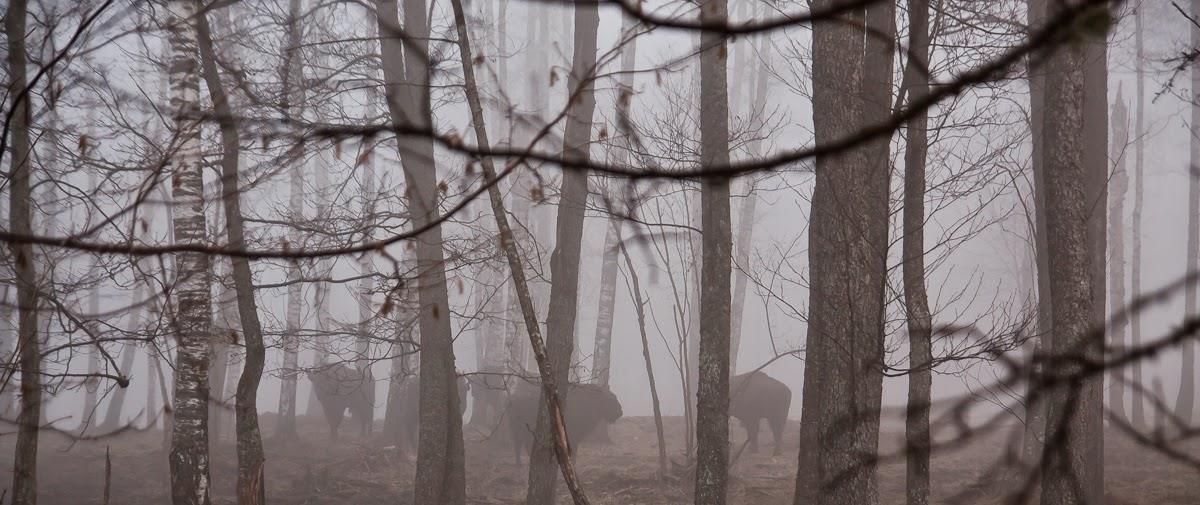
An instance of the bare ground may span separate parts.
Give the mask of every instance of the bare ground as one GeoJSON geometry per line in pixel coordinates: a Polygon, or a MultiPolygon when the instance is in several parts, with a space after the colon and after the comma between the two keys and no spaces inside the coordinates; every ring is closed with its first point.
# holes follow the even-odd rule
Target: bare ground
{"type": "MultiPolygon", "coordinates": [[[[267,500],[273,504],[409,504],[414,467],[412,455],[376,440],[347,435],[337,444],[329,442],[322,419],[306,418],[300,423],[304,441],[284,443],[267,437],[267,500]]],[[[161,430],[153,430],[75,444],[62,435],[45,434],[42,439],[39,484],[42,504],[100,504],[104,483],[105,448],[109,448],[112,467],[111,504],[167,504],[167,466],[161,430]]],[[[586,442],[580,447],[577,464],[594,504],[669,504],[689,502],[687,471],[677,468],[661,482],[657,479],[657,451],[652,418],[624,418],[609,429],[612,443],[586,442]]],[[[1110,505],[1150,503],[1156,505],[1200,503],[1200,482],[1195,471],[1112,433],[1106,441],[1106,486],[1110,505]]],[[[980,438],[963,448],[936,452],[933,461],[934,503],[949,503],[956,495],[960,504],[1003,504],[1004,490],[989,484],[999,473],[990,466],[1004,453],[1003,435],[980,438]]],[[[798,421],[790,422],[782,457],[771,457],[769,431],[760,455],[741,454],[731,471],[730,503],[761,505],[791,504],[798,447],[798,421]]],[[[473,504],[521,504],[527,467],[514,465],[511,450],[476,430],[468,430],[468,496],[473,504]]],[[[225,439],[214,456],[215,504],[233,503],[235,461],[232,440],[225,439]]],[[[904,462],[889,459],[879,467],[881,504],[903,504],[904,462]]],[[[676,461],[682,462],[682,426],[680,418],[666,418],[669,452],[676,461]]],[[[888,430],[882,444],[885,453],[896,448],[898,433],[888,430]]],[[[13,435],[0,436],[0,450],[12,455],[13,435]]],[[[262,424],[268,435],[275,422],[268,414],[262,424]]],[[[744,434],[737,426],[734,439],[739,447],[744,434]]],[[[6,456],[2,467],[11,473],[11,458],[6,456]]],[[[570,503],[562,485],[559,503],[570,503]]],[[[1186,448],[1192,454],[1200,454],[1200,445],[1186,448]]]]}

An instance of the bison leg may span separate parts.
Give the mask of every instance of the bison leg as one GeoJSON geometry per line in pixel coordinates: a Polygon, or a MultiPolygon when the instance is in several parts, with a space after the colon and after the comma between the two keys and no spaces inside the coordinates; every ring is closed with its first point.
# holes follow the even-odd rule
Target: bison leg
{"type": "Polygon", "coordinates": [[[324,409],[329,426],[331,439],[337,440],[338,436],[338,430],[344,416],[344,408],[340,409],[328,407],[324,409]]]}
{"type": "Polygon", "coordinates": [[[742,419],[742,423],[747,433],[749,444],[749,449],[751,454],[757,454],[758,450],[758,433],[760,420],[756,418],[754,419],[742,419]]]}
{"type": "Polygon", "coordinates": [[[786,418],[786,413],[774,417],[768,420],[771,429],[773,434],[774,442],[773,456],[777,456],[781,455],[782,441],[786,418]]]}

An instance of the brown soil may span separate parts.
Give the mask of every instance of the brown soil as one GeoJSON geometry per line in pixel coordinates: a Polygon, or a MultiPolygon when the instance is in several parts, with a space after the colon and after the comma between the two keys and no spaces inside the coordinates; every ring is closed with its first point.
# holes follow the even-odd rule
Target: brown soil
{"type": "MultiPolygon", "coordinates": [[[[306,418],[300,423],[304,441],[283,443],[267,438],[268,503],[276,504],[383,504],[410,503],[414,467],[412,455],[373,440],[347,435],[336,445],[328,440],[322,419],[306,418]]],[[[42,505],[101,503],[106,446],[110,449],[112,466],[111,503],[133,505],[169,503],[167,492],[167,464],[161,430],[126,434],[98,441],[73,443],[64,436],[47,434],[42,439],[39,485],[42,505]]],[[[672,504],[689,502],[687,471],[675,465],[661,485],[657,477],[657,451],[652,418],[624,418],[610,428],[611,443],[588,441],[580,446],[577,464],[592,502],[599,504],[672,504]]],[[[1107,461],[1106,482],[1109,505],[1150,503],[1156,505],[1200,503],[1200,482],[1194,470],[1112,434],[1106,441],[1107,461]]],[[[956,494],[962,504],[1002,504],[1005,491],[988,483],[997,472],[990,467],[1003,454],[1003,436],[983,437],[962,449],[935,452],[933,467],[934,503],[943,503],[956,494]]],[[[798,421],[788,425],[783,457],[771,457],[769,431],[759,455],[742,454],[731,470],[730,503],[761,505],[791,504],[798,446],[798,421]]],[[[468,494],[473,504],[522,504],[527,465],[515,466],[511,450],[473,430],[468,430],[468,494]]],[[[215,504],[233,503],[233,484],[236,465],[232,440],[224,440],[214,457],[215,504]]],[[[904,461],[887,460],[879,469],[881,504],[901,504],[904,500],[904,461]]],[[[679,418],[667,418],[669,454],[682,463],[682,426],[679,418]]],[[[895,450],[897,434],[892,430],[884,435],[883,450],[895,450]]],[[[13,435],[0,438],[0,450],[12,455],[13,435]]],[[[261,423],[267,432],[276,424],[269,414],[261,423]]],[[[570,503],[564,487],[560,485],[560,503],[570,503]]],[[[744,433],[737,426],[734,440],[740,445],[744,433]]],[[[10,472],[11,458],[5,457],[3,471],[10,472]]],[[[1199,445],[1189,451],[1200,455],[1199,445]]]]}

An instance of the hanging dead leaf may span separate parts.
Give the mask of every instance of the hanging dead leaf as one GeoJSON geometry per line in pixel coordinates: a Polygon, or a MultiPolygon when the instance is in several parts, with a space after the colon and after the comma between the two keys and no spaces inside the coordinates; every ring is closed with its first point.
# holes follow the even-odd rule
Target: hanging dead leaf
{"type": "Polygon", "coordinates": [[[369,163],[372,152],[371,148],[365,148],[360,154],[357,160],[355,165],[356,167],[363,166],[369,163]]]}
{"type": "Polygon", "coordinates": [[[446,142],[450,147],[460,147],[462,144],[462,138],[458,132],[452,130],[448,132],[445,136],[446,142]]]}
{"type": "Polygon", "coordinates": [[[476,66],[481,65],[485,60],[486,59],[484,54],[480,53],[475,56],[473,60],[473,64],[476,66]]]}
{"type": "Polygon", "coordinates": [[[438,191],[444,195],[449,192],[448,191],[448,186],[447,181],[443,180],[438,183],[438,191]]]}
{"type": "Polygon", "coordinates": [[[598,135],[600,140],[604,140],[608,138],[608,132],[607,127],[606,125],[602,125],[601,129],[598,135]]]}
{"type": "Polygon", "coordinates": [[[341,140],[335,137],[332,141],[332,145],[334,149],[335,157],[340,158],[342,153],[341,140]]]}
{"type": "Polygon", "coordinates": [[[394,303],[392,298],[390,295],[385,297],[385,299],[380,309],[380,314],[383,316],[389,316],[394,307],[394,303]]]}
{"type": "Polygon", "coordinates": [[[530,192],[530,199],[537,202],[541,202],[543,199],[543,194],[542,189],[539,184],[539,186],[535,186],[531,187],[530,192]]]}
{"type": "Polygon", "coordinates": [[[89,146],[90,139],[85,133],[79,136],[78,144],[78,148],[80,156],[85,156],[90,145],[89,146]]]}
{"type": "Polygon", "coordinates": [[[549,78],[549,86],[552,87],[556,84],[558,80],[558,76],[556,71],[552,68],[550,71],[549,78]]]}

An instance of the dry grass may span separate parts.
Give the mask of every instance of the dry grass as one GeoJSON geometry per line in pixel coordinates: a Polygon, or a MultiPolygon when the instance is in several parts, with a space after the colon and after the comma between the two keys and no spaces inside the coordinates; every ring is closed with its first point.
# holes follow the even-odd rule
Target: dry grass
{"type": "MultiPolygon", "coordinates": [[[[384,504],[409,503],[414,467],[411,454],[348,434],[338,445],[328,442],[321,419],[304,419],[300,425],[305,441],[283,444],[267,438],[267,495],[271,504],[384,504]]],[[[61,436],[46,435],[43,439],[39,484],[43,504],[101,504],[104,485],[105,447],[110,445],[112,465],[111,502],[132,505],[167,503],[167,462],[162,449],[162,431],[129,434],[102,442],[72,444],[61,436]]],[[[581,446],[577,462],[587,490],[596,504],[671,504],[689,502],[687,476],[671,476],[658,480],[654,427],[650,418],[624,418],[610,429],[611,444],[588,441],[581,446]]],[[[1110,505],[1149,503],[1155,505],[1200,503],[1200,481],[1195,472],[1112,435],[1105,443],[1109,462],[1105,471],[1110,505]]],[[[744,454],[732,469],[730,503],[760,505],[791,504],[798,446],[798,423],[793,421],[788,428],[783,457],[771,457],[769,434],[760,455],[744,454]]],[[[468,432],[468,493],[473,504],[522,504],[527,467],[513,465],[511,451],[497,441],[483,440],[479,433],[468,432]]],[[[998,437],[980,440],[961,450],[936,454],[933,463],[934,503],[945,503],[945,498],[969,488],[987,477],[988,466],[1000,453],[1003,444],[998,437]]],[[[234,503],[233,484],[236,468],[232,440],[224,440],[214,457],[215,504],[234,503]]],[[[883,504],[903,504],[904,462],[888,461],[879,468],[880,490],[883,504]]],[[[667,418],[668,446],[676,459],[681,459],[682,433],[680,418],[667,418]]],[[[1002,503],[1003,491],[981,486],[967,504],[1002,503]]],[[[884,449],[894,448],[898,434],[890,430],[883,436],[884,449]]],[[[12,435],[0,440],[0,450],[12,454],[12,435]]],[[[264,415],[263,429],[274,427],[274,420],[264,415]]],[[[560,504],[570,500],[560,485],[560,504]]],[[[735,430],[735,440],[740,443],[743,431],[735,430]]]]}

